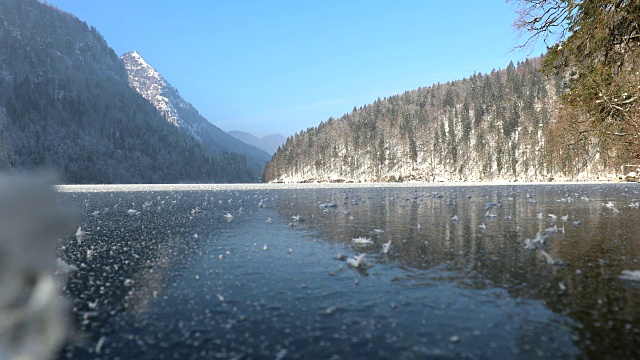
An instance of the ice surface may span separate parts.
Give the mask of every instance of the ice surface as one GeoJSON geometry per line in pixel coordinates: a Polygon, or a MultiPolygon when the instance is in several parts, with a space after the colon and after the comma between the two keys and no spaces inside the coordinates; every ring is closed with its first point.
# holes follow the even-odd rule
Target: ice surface
{"type": "Polygon", "coordinates": [[[286,353],[285,358],[452,358],[464,356],[474,358],[637,358],[640,341],[639,305],[631,301],[639,290],[635,282],[617,279],[624,269],[636,269],[639,250],[635,225],[640,219],[639,210],[625,206],[616,214],[602,205],[609,203],[628,204],[640,197],[636,184],[473,185],[361,184],[312,184],[61,186],[59,196],[63,203],[80,207],[85,215],[62,242],[61,256],[80,270],[69,275],[66,289],[77,305],[76,316],[82,332],[89,334],[87,343],[68,347],[65,355],[80,359],[96,358],[96,349],[112,357],[131,358],[153,357],[274,358],[286,353]],[[80,244],[73,233],[79,224],[89,234],[80,244]],[[351,239],[372,237],[372,243],[362,247],[351,239]],[[139,215],[127,216],[126,209],[139,210],[139,215]],[[227,212],[235,217],[230,223],[224,219],[227,212]],[[87,262],[86,251],[91,250],[93,260],[87,262]]]}

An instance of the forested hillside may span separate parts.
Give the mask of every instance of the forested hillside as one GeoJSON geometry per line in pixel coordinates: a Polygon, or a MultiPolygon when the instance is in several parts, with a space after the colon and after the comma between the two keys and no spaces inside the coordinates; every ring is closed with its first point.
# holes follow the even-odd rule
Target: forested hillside
{"type": "Polygon", "coordinates": [[[547,78],[538,71],[540,59],[532,59],[489,74],[475,74],[467,79],[421,88],[374,102],[338,119],[332,118],[316,127],[292,136],[276,154],[265,170],[265,181],[472,181],[505,180],[534,181],[547,180],[551,177],[597,177],[603,170],[602,166],[591,158],[582,163],[568,156],[562,157],[547,145],[546,130],[554,119],[563,83],[559,78],[547,78]]]}
{"type": "Polygon", "coordinates": [[[149,102],[129,87],[126,69],[119,58],[95,29],[71,15],[35,0],[1,0],[0,5],[0,109],[0,133],[4,132],[5,138],[0,147],[1,166],[17,169],[47,168],[54,169],[61,173],[65,182],[74,183],[242,182],[255,180],[244,155],[224,153],[214,155],[207,151],[195,140],[167,122],[149,102]]]}

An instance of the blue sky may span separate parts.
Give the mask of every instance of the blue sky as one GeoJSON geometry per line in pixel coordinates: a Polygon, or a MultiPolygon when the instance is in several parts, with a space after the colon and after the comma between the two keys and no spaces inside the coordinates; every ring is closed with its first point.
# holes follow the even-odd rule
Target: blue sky
{"type": "Polygon", "coordinates": [[[518,40],[511,24],[516,16],[512,5],[502,0],[443,1],[439,0],[391,1],[365,0],[359,1],[337,0],[308,1],[191,0],[180,1],[142,0],[48,0],[54,5],[95,26],[118,55],[135,49],[210,121],[224,130],[242,130],[261,136],[277,132],[286,136],[319,124],[331,116],[338,117],[374,100],[420,87],[465,78],[476,72],[485,73],[542,53],[543,47],[525,51],[511,51],[518,40]]]}

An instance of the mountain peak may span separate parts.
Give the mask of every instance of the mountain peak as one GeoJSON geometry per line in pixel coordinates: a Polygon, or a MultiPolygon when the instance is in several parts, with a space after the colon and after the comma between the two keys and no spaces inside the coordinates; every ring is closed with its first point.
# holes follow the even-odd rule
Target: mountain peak
{"type": "Polygon", "coordinates": [[[122,59],[128,72],[129,85],[155,106],[167,121],[178,127],[184,126],[181,122],[180,117],[174,103],[170,98],[169,94],[172,90],[160,73],[147,63],[137,51],[130,51],[121,56],[122,59]]]}
{"type": "Polygon", "coordinates": [[[177,89],[170,85],[161,74],[145,61],[137,51],[132,51],[120,56],[128,73],[129,86],[140,94],[156,108],[166,120],[192,136],[206,148],[215,152],[233,152],[247,155],[250,162],[254,160],[262,166],[270,159],[270,155],[263,151],[238,140],[217,127],[199,114],[195,107],[182,98],[177,89]]]}
{"type": "Polygon", "coordinates": [[[121,59],[127,63],[134,63],[140,66],[153,69],[144,59],[138,52],[134,50],[126,53],[121,56],[121,59]]]}

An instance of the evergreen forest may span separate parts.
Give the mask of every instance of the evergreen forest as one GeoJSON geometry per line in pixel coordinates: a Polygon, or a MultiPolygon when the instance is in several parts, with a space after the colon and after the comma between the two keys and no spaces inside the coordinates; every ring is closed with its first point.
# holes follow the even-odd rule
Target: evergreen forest
{"type": "Polygon", "coordinates": [[[466,79],[425,87],[377,100],[372,104],[357,108],[338,119],[331,118],[316,127],[305,130],[289,138],[284,146],[279,149],[265,170],[265,181],[364,181],[489,181],[493,180],[524,181],[545,181],[555,177],[577,178],[597,176],[606,171],[604,165],[587,156],[576,161],[573,153],[564,155],[547,146],[546,130],[555,119],[558,107],[558,99],[567,83],[558,76],[546,77],[540,70],[540,58],[533,58],[517,64],[510,63],[506,69],[485,74],[478,73],[466,79]]]}

